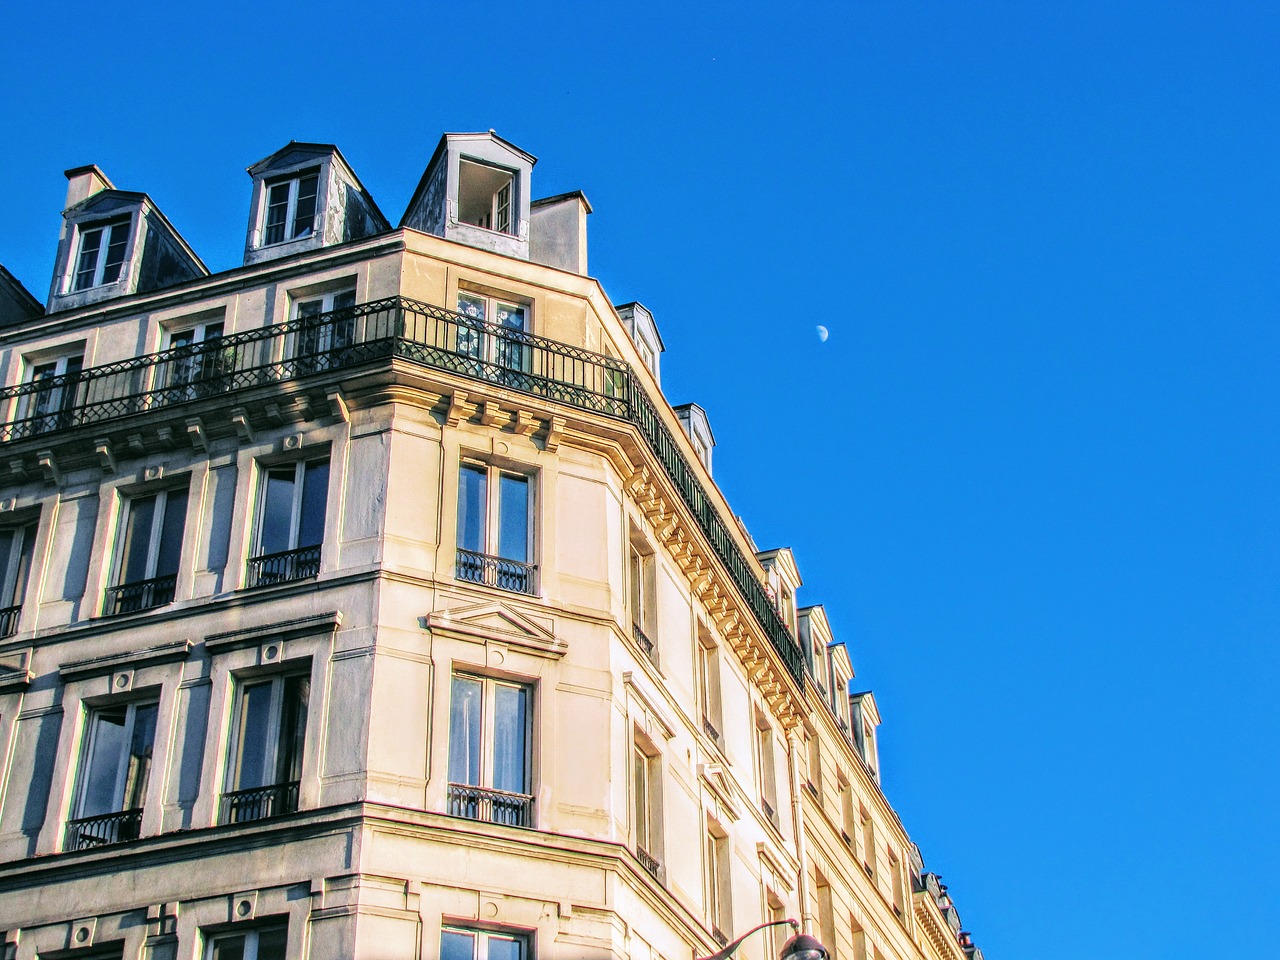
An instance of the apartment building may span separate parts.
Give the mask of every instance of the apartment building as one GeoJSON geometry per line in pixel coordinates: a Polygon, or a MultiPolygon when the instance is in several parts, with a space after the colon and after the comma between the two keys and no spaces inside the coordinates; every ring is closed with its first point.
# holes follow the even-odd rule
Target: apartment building
{"type": "MultiPolygon", "coordinates": [[[[800,573],[790,549],[759,551],[712,479],[713,432],[705,409],[664,399],[656,318],[639,303],[614,305],[587,271],[587,198],[578,192],[534,200],[532,156],[492,133],[444,135],[397,226],[393,226],[335,145],[293,142],[248,168],[252,189],[243,266],[212,274],[147,194],[117,189],[97,166],[70,169],[64,222],[45,304],[0,268],[0,941],[9,960],[279,960],[552,960],[574,958],[691,960],[762,923],[795,918],[839,960],[980,960],[939,880],[929,873],[880,788],[875,697],[853,690],[853,665],[820,606],[799,607],[800,573]]],[[[779,924],[745,940],[738,957],[774,958],[791,930],[779,924]]]]}

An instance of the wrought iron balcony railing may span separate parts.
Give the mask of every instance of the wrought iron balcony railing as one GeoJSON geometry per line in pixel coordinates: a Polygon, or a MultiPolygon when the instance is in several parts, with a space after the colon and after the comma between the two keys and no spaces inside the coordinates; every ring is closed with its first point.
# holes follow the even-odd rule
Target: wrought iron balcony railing
{"type": "Polygon", "coordinates": [[[661,865],[660,861],[638,844],[635,846],[635,853],[638,860],[648,873],[649,873],[656,879],[660,879],[660,875],[661,865]]]}
{"type": "Polygon", "coordinates": [[[142,807],[108,814],[69,820],[66,826],[64,849],[68,851],[83,850],[105,845],[125,842],[139,839],[143,812],[142,807]]]}
{"type": "Polygon", "coordinates": [[[721,744],[721,734],[717,727],[704,715],[702,719],[702,723],[704,732],[710,739],[718,745],[721,744]]]}
{"type": "Polygon", "coordinates": [[[537,565],[484,554],[458,548],[456,560],[456,579],[482,584],[517,593],[536,595],[538,591],[537,565]]]}
{"type": "Polygon", "coordinates": [[[21,609],[21,605],[0,608],[0,638],[8,637],[16,633],[20,619],[21,609]]]}
{"type": "Polygon", "coordinates": [[[250,558],[247,563],[246,586],[252,588],[312,578],[319,574],[322,546],[316,545],[250,558]]]}
{"type": "Polygon", "coordinates": [[[112,616],[141,611],[169,604],[174,600],[177,575],[169,575],[161,577],[113,586],[105,590],[104,615],[112,616]]]}
{"type": "Polygon", "coordinates": [[[533,826],[532,808],[534,797],[530,795],[471,785],[449,783],[447,787],[448,815],[505,825],[529,828],[533,826]]]}
{"type": "Polygon", "coordinates": [[[394,357],[629,422],[637,428],[720,559],[750,611],[798,684],[803,684],[803,653],[771,602],[751,563],[661,416],[657,407],[625,362],[569,345],[483,322],[407,298],[389,298],[318,316],[286,322],[0,390],[0,445],[57,432],[193,403],[207,404],[211,398],[267,385],[324,376],[394,357]]]}
{"type": "Polygon", "coordinates": [[[299,780],[268,786],[224,793],[221,798],[220,823],[225,824],[238,823],[270,818],[295,812],[298,808],[299,780]]]}
{"type": "Polygon", "coordinates": [[[644,633],[639,624],[633,623],[633,636],[636,642],[652,663],[657,664],[657,657],[656,648],[652,640],[644,633]]]}

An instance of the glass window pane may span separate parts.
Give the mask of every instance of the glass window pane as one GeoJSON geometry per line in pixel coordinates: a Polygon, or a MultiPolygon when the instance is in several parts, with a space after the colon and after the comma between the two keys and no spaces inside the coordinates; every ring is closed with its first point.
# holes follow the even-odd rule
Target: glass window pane
{"type": "Polygon", "coordinates": [[[648,780],[648,759],[638,747],[633,747],[633,784],[636,843],[650,852],[648,827],[649,823],[648,780]]]}
{"type": "Polygon", "coordinates": [[[260,931],[258,937],[256,960],[285,960],[287,943],[287,927],[276,927],[260,931]]]}
{"type": "Polygon", "coordinates": [[[500,526],[497,556],[522,562],[529,562],[529,482],[527,477],[502,474],[500,480],[499,496],[500,526]]]}
{"type": "Polygon", "coordinates": [[[260,527],[258,555],[273,554],[291,549],[290,538],[295,480],[295,467],[290,466],[283,468],[275,468],[267,471],[266,483],[260,527]]]}
{"type": "Polygon", "coordinates": [[[285,679],[275,777],[275,783],[288,783],[300,780],[302,759],[306,728],[310,680],[308,676],[292,676],[285,679]]]}
{"type": "Polygon", "coordinates": [[[486,512],[487,490],[486,471],[482,468],[464,464],[460,471],[457,543],[460,548],[479,553],[486,553],[486,512]]]}
{"type": "Polygon", "coordinates": [[[99,228],[85,232],[82,237],[80,254],[77,265],[77,270],[74,285],[75,290],[85,289],[94,285],[94,281],[103,231],[99,228]]]}
{"type": "Polygon", "coordinates": [[[313,229],[316,209],[318,176],[314,174],[303,178],[299,181],[298,193],[295,208],[295,216],[292,228],[291,236],[295,238],[309,235],[313,229]]]}
{"type": "Polygon", "coordinates": [[[120,805],[122,809],[136,809],[144,807],[153,752],[158,710],[158,703],[137,705],[134,710],[134,719],[123,793],[120,805]]]}
{"type": "Polygon", "coordinates": [[[443,930],[441,937],[440,960],[475,960],[475,934],[449,930],[443,930]]]}
{"type": "Polygon", "coordinates": [[[329,460],[308,463],[305,468],[297,548],[316,546],[323,544],[329,472],[329,460]]]}
{"type": "Polygon", "coordinates": [[[458,312],[475,319],[482,321],[486,319],[486,300],[481,297],[460,293],[458,297],[458,312]]]}
{"type": "Polygon", "coordinates": [[[110,237],[107,248],[105,264],[103,272],[102,283],[116,282],[120,275],[129,233],[130,224],[126,222],[113,225],[110,229],[110,237]]]}
{"type": "Polygon", "coordinates": [[[268,681],[244,686],[241,694],[238,717],[238,738],[232,790],[241,790],[270,785],[272,781],[267,766],[268,735],[270,719],[272,684],[268,681]]]}
{"type": "Polygon", "coordinates": [[[118,811],[116,785],[126,745],[125,739],[127,708],[123,706],[98,711],[93,714],[89,732],[89,752],[84,774],[84,783],[78,815],[82,817],[95,816],[118,811]]]}
{"type": "Polygon", "coordinates": [[[121,551],[121,566],[118,582],[124,584],[137,582],[148,578],[147,565],[157,497],[153,495],[134,498],[128,502],[121,551]]]}
{"type": "Polygon", "coordinates": [[[476,785],[480,784],[480,766],[482,723],[482,684],[477,679],[454,675],[451,685],[449,772],[449,782],[476,785]]]}
{"type": "Polygon", "coordinates": [[[512,937],[496,934],[487,935],[488,947],[486,960],[523,960],[525,953],[525,942],[523,938],[512,937]]]}
{"type": "Polygon", "coordinates": [[[527,793],[529,784],[528,765],[528,691],[525,687],[506,684],[496,684],[495,689],[493,753],[494,757],[493,788],[519,793],[527,793]]]}
{"type": "Polygon", "coordinates": [[[213,946],[211,960],[243,960],[245,948],[245,938],[242,934],[234,936],[220,937],[214,941],[213,946]]]}
{"type": "Polygon", "coordinates": [[[168,491],[165,504],[156,567],[153,576],[158,577],[175,575],[178,571],[186,516],[188,494],[186,490],[168,491]]]}
{"type": "Polygon", "coordinates": [[[521,331],[526,331],[526,308],[518,305],[503,303],[497,303],[498,324],[505,328],[521,331]]]}

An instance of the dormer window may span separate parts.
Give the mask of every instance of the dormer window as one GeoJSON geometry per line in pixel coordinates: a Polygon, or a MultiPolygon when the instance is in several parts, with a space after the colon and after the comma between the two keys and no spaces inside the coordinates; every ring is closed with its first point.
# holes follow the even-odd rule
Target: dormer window
{"type": "Polygon", "coordinates": [[[80,244],[71,291],[81,291],[117,281],[120,276],[130,232],[130,220],[122,220],[112,223],[89,225],[80,229],[80,244]]]}
{"type": "Polygon", "coordinates": [[[263,245],[271,245],[309,236],[313,233],[316,213],[319,177],[318,167],[296,176],[268,183],[266,194],[266,209],[263,234],[263,245]]]}
{"type": "Polygon", "coordinates": [[[511,171],[461,158],[459,165],[458,217],[460,222],[506,234],[513,234],[514,175],[511,171]]]}

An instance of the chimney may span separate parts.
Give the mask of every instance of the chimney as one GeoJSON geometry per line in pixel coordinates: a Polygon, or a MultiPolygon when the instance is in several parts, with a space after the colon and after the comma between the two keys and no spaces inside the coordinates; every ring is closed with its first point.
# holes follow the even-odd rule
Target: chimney
{"type": "Polygon", "coordinates": [[[114,186],[99,167],[95,164],[65,170],[68,181],[68,187],[64,209],[68,209],[95,194],[108,189],[114,189],[114,186]]]}

